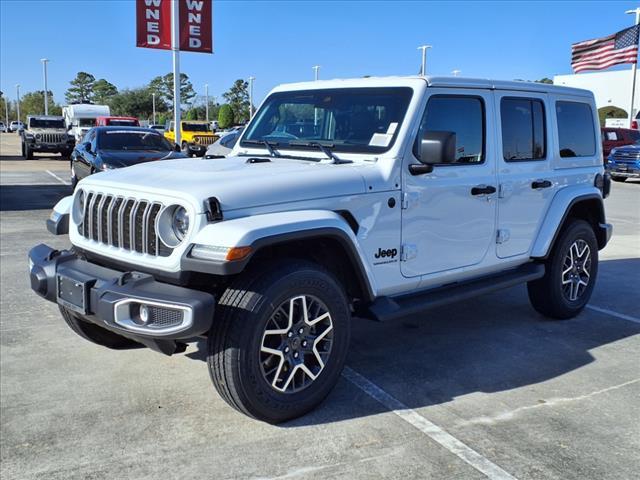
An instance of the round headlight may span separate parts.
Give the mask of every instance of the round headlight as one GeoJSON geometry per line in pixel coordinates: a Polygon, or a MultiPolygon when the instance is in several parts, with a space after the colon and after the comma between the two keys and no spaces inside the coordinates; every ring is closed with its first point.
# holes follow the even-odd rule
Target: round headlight
{"type": "Polygon", "coordinates": [[[35,135],[36,140],[37,139],[40,139],[41,137],[41,133],[40,135],[39,133],[35,135]]]}
{"type": "Polygon", "coordinates": [[[188,231],[189,225],[189,215],[184,207],[179,206],[174,209],[172,220],[172,227],[175,234],[179,241],[182,241],[188,231]]]}
{"type": "Polygon", "coordinates": [[[179,205],[172,205],[163,209],[156,219],[156,230],[161,241],[169,248],[176,248],[183,240],[188,232],[190,221],[189,215],[186,209],[179,205]]]}
{"type": "Polygon", "coordinates": [[[84,218],[85,202],[85,193],[83,189],[79,189],[76,194],[74,199],[73,208],[73,220],[77,225],[81,224],[84,218]]]}

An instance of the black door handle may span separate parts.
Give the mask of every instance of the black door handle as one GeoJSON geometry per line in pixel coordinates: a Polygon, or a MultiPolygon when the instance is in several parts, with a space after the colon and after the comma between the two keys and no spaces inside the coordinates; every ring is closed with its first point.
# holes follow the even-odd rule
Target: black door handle
{"type": "Polygon", "coordinates": [[[496,188],[494,186],[478,185],[480,186],[473,187],[471,190],[471,194],[474,195],[479,195],[492,194],[496,192],[496,188]]]}
{"type": "Polygon", "coordinates": [[[532,182],[531,187],[533,189],[535,189],[548,188],[552,186],[552,182],[548,180],[537,180],[532,182]]]}

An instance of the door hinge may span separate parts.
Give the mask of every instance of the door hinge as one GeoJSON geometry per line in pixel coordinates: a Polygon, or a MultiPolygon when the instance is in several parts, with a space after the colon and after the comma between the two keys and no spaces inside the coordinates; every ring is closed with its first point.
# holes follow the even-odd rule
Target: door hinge
{"type": "Polygon", "coordinates": [[[419,197],[420,197],[418,192],[404,192],[402,198],[402,210],[411,208],[416,205],[419,201],[419,197]]]}
{"type": "Polygon", "coordinates": [[[497,231],[496,240],[496,244],[500,244],[504,243],[508,241],[510,237],[510,231],[506,229],[498,229],[497,231]]]}
{"type": "Polygon", "coordinates": [[[500,184],[498,190],[498,198],[502,199],[510,196],[513,190],[513,186],[510,184],[500,184]]]}
{"type": "Polygon", "coordinates": [[[413,244],[403,244],[401,247],[401,261],[407,261],[413,259],[417,257],[418,250],[417,249],[417,245],[413,244]]]}

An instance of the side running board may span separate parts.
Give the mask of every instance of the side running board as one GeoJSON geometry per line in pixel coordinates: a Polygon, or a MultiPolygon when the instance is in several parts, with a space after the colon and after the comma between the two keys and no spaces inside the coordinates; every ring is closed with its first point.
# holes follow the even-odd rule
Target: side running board
{"type": "Polygon", "coordinates": [[[387,321],[396,319],[421,312],[427,309],[452,303],[538,279],[544,276],[545,268],[543,264],[535,263],[529,263],[507,272],[503,272],[498,275],[492,275],[469,281],[456,283],[413,294],[395,297],[379,297],[369,306],[366,317],[379,321],[387,321]]]}

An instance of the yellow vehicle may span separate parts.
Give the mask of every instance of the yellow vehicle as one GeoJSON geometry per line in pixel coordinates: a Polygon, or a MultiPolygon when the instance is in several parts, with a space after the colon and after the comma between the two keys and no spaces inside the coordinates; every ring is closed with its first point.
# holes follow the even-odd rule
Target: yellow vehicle
{"type": "MultiPolygon", "coordinates": [[[[184,153],[188,155],[203,156],[208,146],[214,143],[219,138],[211,130],[207,122],[199,121],[190,121],[186,120],[180,122],[181,130],[181,148],[184,153]]],[[[164,136],[170,141],[175,143],[175,139],[174,122],[171,120],[168,130],[165,131],[164,136]]]]}

